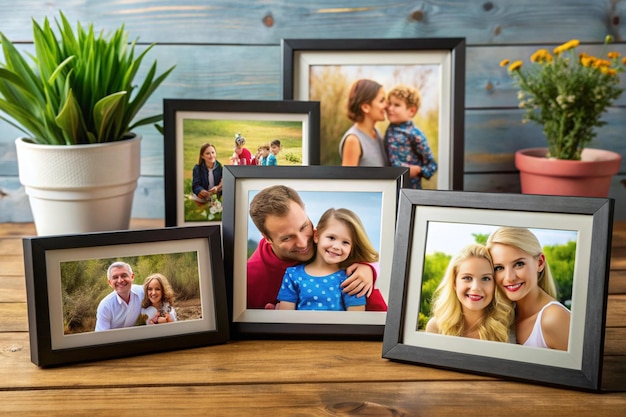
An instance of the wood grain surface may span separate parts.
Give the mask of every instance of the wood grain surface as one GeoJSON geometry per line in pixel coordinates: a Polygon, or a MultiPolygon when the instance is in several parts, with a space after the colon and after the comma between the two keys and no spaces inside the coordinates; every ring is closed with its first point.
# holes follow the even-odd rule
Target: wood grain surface
{"type": "MultiPolygon", "coordinates": [[[[615,222],[612,251],[602,385],[603,393],[590,393],[390,361],[381,358],[382,343],[377,341],[303,340],[238,340],[219,345],[42,369],[31,363],[30,354],[21,237],[34,234],[33,224],[0,224],[0,376],[0,416],[135,416],[155,412],[166,415],[197,416],[215,415],[226,416],[266,415],[279,416],[489,416],[516,415],[551,416],[622,416],[626,406],[626,293],[622,284],[610,285],[615,281],[623,281],[626,274],[626,222],[615,222]]],[[[130,227],[137,229],[162,227],[162,220],[133,220],[130,227]]]]}

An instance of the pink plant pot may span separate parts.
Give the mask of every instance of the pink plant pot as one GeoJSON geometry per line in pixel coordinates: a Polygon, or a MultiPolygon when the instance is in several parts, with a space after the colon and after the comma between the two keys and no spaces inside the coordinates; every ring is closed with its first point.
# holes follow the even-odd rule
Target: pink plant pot
{"type": "Polygon", "coordinates": [[[580,161],[565,160],[546,158],[547,148],[531,148],[518,151],[515,155],[515,164],[520,173],[521,189],[523,194],[536,194],[593,197],[608,197],[612,178],[619,170],[622,158],[620,154],[611,151],[589,148],[584,149],[580,161]]]}

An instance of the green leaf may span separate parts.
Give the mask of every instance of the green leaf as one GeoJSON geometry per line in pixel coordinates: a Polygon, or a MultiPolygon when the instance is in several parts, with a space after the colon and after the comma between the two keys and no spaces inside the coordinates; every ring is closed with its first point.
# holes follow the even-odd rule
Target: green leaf
{"type": "Polygon", "coordinates": [[[116,132],[115,128],[121,124],[123,105],[123,99],[127,94],[125,91],[116,93],[103,98],[97,102],[94,108],[94,119],[96,130],[96,141],[101,142],[108,142],[120,139],[121,135],[116,132]]]}
{"type": "Polygon", "coordinates": [[[0,68],[0,79],[4,80],[10,84],[13,84],[13,86],[24,90],[28,90],[28,84],[24,82],[22,78],[13,72],[5,68],[0,68]]]}
{"type": "MultiPolygon", "coordinates": [[[[151,116],[140,120],[135,122],[130,126],[129,131],[131,131],[137,127],[157,123],[163,120],[163,116],[162,114],[158,114],[158,115],[151,116]]],[[[159,130],[158,126],[156,130],[159,130]]]]}
{"type": "Polygon", "coordinates": [[[70,144],[89,143],[86,134],[86,129],[84,125],[82,112],[79,104],[74,97],[71,88],[69,94],[62,109],[56,118],[55,121],[60,128],[64,131],[66,144],[70,144]]]}

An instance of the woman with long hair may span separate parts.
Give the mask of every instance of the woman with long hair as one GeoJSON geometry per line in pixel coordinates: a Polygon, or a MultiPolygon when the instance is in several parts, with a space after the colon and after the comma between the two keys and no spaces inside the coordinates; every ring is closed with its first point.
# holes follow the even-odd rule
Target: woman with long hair
{"type": "Polygon", "coordinates": [[[215,146],[209,143],[204,143],[200,148],[198,160],[197,164],[193,167],[192,176],[192,194],[191,198],[199,204],[204,204],[210,201],[213,195],[219,197],[222,192],[222,173],[223,169],[222,165],[216,158],[216,150],[215,146]]]}
{"type": "Polygon", "coordinates": [[[493,259],[496,282],[510,300],[515,303],[515,330],[517,343],[527,346],[564,350],[568,349],[570,318],[570,311],[556,300],[556,286],[539,240],[529,229],[517,227],[502,227],[490,234],[486,245],[493,259]]]}
{"type": "Polygon", "coordinates": [[[361,79],[352,84],[348,99],[347,110],[348,118],[355,123],[343,136],[339,145],[339,152],[343,166],[389,166],[387,155],[384,147],[383,138],[380,132],[375,126],[377,122],[384,121],[386,117],[387,101],[384,88],[376,81],[365,79],[361,79]]]}
{"type": "Polygon", "coordinates": [[[456,336],[460,336],[502,342],[509,342],[510,327],[514,316],[512,305],[496,285],[494,277],[493,264],[487,248],[479,244],[469,244],[462,249],[450,262],[443,278],[433,295],[432,310],[432,316],[426,327],[427,332],[456,336]]]}

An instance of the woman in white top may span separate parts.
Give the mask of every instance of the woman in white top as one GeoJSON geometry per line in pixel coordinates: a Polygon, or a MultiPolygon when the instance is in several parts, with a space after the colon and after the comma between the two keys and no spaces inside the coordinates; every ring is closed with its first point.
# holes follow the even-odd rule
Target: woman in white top
{"type": "Polygon", "coordinates": [[[524,345],[562,350],[568,350],[570,319],[570,311],[556,300],[556,287],[540,243],[534,234],[526,228],[508,227],[501,227],[491,234],[486,242],[493,260],[496,282],[504,291],[508,299],[516,303],[515,331],[517,343],[524,345]]]}
{"type": "Polygon", "coordinates": [[[159,273],[154,273],[146,278],[144,282],[144,298],[142,302],[141,317],[147,325],[173,322],[177,321],[177,316],[173,305],[175,297],[171,286],[167,278],[163,275],[159,273]]]}

